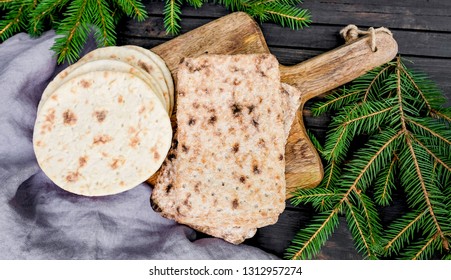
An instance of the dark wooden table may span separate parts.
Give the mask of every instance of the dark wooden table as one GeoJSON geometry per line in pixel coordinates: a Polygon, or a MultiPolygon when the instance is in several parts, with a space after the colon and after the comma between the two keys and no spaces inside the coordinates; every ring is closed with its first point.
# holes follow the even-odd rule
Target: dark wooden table
{"type": "MultiPolygon", "coordinates": [[[[411,61],[410,67],[426,73],[433,79],[448,97],[448,105],[451,105],[451,1],[435,0],[380,0],[376,1],[366,0],[305,0],[303,6],[311,11],[313,24],[307,29],[295,31],[269,23],[260,24],[271,51],[279,60],[281,64],[290,65],[298,63],[344,44],[338,33],[340,29],[349,24],[355,24],[362,28],[386,26],[393,32],[399,46],[399,54],[411,61]]],[[[313,214],[312,209],[305,207],[293,207],[287,202],[286,210],[280,217],[278,222],[274,225],[259,229],[255,237],[245,242],[281,257],[297,231],[303,227],[313,214]]],[[[138,23],[130,20],[121,24],[118,37],[118,45],[131,44],[151,48],[172,38],[165,33],[162,20],[163,2],[144,1],[150,16],[146,21],[138,23]]],[[[354,248],[351,236],[347,228],[345,219],[341,218],[340,226],[325,246],[318,257],[320,259],[357,259],[361,258],[354,248]]],[[[229,13],[224,7],[212,4],[205,4],[200,10],[184,6],[181,25],[183,33],[229,13]]],[[[305,126],[323,141],[329,119],[325,117],[310,117],[309,105],[316,100],[311,100],[304,109],[305,126]]]]}

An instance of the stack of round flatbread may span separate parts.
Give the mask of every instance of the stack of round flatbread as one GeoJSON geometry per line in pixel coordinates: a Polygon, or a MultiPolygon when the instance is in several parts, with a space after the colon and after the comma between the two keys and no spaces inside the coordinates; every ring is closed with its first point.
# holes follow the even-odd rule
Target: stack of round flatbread
{"type": "Polygon", "coordinates": [[[165,63],[160,57],[148,50],[135,46],[100,48],[89,53],[77,62],[58,74],[45,90],[39,103],[33,138],[33,144],[38,163],[47,176],[60,187],[72,193],[90,196],[96,196],[116,194],[130,189],[147,179],[159,169],[171,145],[172,133],[170,118],[174,105],[174,90],[172,77],[165,63]]]}

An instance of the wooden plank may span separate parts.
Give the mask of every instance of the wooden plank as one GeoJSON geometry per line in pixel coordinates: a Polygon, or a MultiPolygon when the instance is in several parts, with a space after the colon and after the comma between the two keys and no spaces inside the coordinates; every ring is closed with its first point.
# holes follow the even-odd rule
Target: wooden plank
{"type": "MultiPolygon", "coordinates": [[[[337,47],[344,43],[338,33],[343,26],[315,25],[303,30],[293,30],[269,23],[266,23],[261,25],[263,32],[269,46],[326,50],[329,50],[337,47]]],[[[451,49],[449,46],[451,42],[451,33],[429,32],[419,32],[404,30],[393,30],[394,36],[398,43],[399,47],[399,53],[403,55],[419,55],[427,57],[436,57],[451,58],[451,49]]],[[[167,34],[164,30],[162,17],[153,16],[143,22],[139,23],[129,19],[119,30],[119,37],[124,35],[143,38],[164,39],[169,39],[174,37],[167,34]]],[[[183,18],[182,25],[182,34],[188,31],[210,22],[212,19],[200,18],[183,18]]]]}
{"type": "Polygon", "coordinates": [[[432,3],[428,1],[382,1],[344,1],[329,1],[317,0],[313,1],[305,1],[302,7],[309,9],[312,14],[313,23],[346,25],[350,23],[366,26],[382,26],[399,29],[407,29],[431,31],[451,31],[451,6],[449,1],[444,1],[432,3]]]}
{"type": "MultiPolygon", "coordinates": [[[[315,25],[302,31],[290,30],[274,24],[263,24],[262,29],[269,46],[314,49],[327,50],[335,48],[345,42],[339,37],[340,26],[331,26],[315,25]]],[[[399,47],[399,53],[403,55],[418,55],[430,57],[436,57],[451,58],[451,48],[449,47],[451,42],[451,33],[424,32],[420,32],[401,30],[393,30],[394,37],[398,43],[399,47]]]]}
{"type": "MultiPolygon", "coordinates": [[[[368,26],[385,26],[390,28],[432,31],[451,31],[451,1],[445,1],[409,0],[397,1],[388,0],[380,1],[372,1],[352,0],[348,1],[332,0],[327,1],[319,0],[308,0],[303,2],[300,7],[308,9],[312,15],[313,24],[322,24],[345,25],[352,23],[354,24],[368,26]]],[[[225,15],[230,12],[222,6],[212,3],[206,3],[199,9],[194,8],[186,4],[182,6],[182,17],[190,17],[217,18],[225,15]]],[[[161,15],[163,12],[164,3],[151,1],[145,3],[147,10],[150,15],[161,15]]]]}

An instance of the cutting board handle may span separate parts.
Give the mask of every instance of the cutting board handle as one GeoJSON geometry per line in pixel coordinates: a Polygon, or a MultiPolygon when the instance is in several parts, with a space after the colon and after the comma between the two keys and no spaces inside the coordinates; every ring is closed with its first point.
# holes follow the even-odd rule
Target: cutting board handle
{"type": "Polygon", "coordinates": [[[303,103],[312,98],[329,91],[353,80],[364,74],[368,71],[374,68],[390,61],[395,57],[398,51],[398,45],[392,36],[386,33],[381,32],[376,34],[377,49],[374,53],[371,49],[370,37],[366,36],[308,60],[299,64],[292,66],[281,66],[280,68],[282,81],[298,88],[302,93],[302,99],[303,103]]]}

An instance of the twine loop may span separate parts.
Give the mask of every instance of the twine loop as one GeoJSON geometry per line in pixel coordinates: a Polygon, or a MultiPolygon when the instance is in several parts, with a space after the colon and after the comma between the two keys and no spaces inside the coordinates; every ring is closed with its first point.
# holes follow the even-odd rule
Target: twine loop
{"type": "Polygon", "coordinates": [[[350,24],[342,29],[339,34],[345,39],[346,43],[347,43],[351,42],[359,38],[360,35],[369,35],[370,37],[371,45],[371,49],[374,53],[375,52],[377,51],[376,40],[376,33],[383,32],[388,34],[393,37],[392,33],[388,28],[382,27],[375,29],[373,27],[369,27],[367,31],[359,29],[356,25],[350,24]]]}

